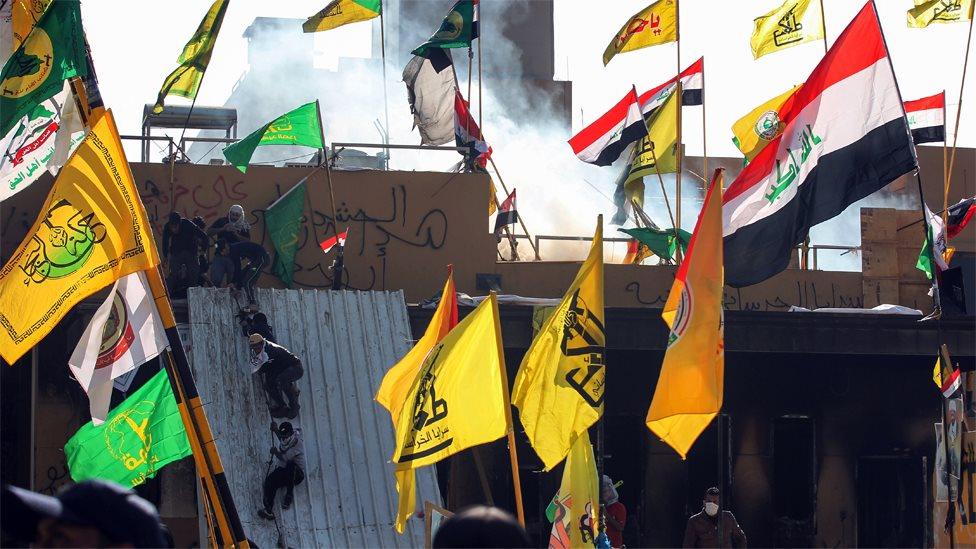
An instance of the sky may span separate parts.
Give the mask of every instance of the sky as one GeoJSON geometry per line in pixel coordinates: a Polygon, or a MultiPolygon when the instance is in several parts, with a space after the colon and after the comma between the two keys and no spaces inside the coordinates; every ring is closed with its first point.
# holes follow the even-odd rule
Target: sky
{"type": "MultiPolygon", "coordinates": [[[[720,2],[713,0],[682,0],[681,5],[681,64],[683,68],[704,54],[706,62],[707,147],[709,155],[736,156],[729,129],[733,121],[758,104],[803,81],[824,53],[822,43],[807,43],[754,61],[748,44],[754,18],[774,8],[780,0],[720,2]]],[[[83,0],[83,16],[106,105],[114,109],[122,134],[139,134],[143,104],[152,103],[165,76],[176,67],[175,60],[210,4],[210,0],[171,0],[163,4],[115,0],[83,0]]],[[[609,0],[597,3],[578,0],[556,0],[555,78],[573,80],[573,131],[596,118],[617,100],[634,83],[640,92],[672,77],[678,63],[674,43],[621,54],[604,68],[601,55],[609,39],[630,16],[647,5],[647,0],[609,0]]],[[[911,0],[878,0],[879,12],[904,100],[930,95],[946,89],[950,135],[954,124],[968,24],[933,25],[926,29],[908,29],[904,21],[911,0]]],[[[321,8],[327,0],[294,0],[282,1],[232,0],[209,68],[198,98],[198,105],[221,105],[247,68],[245,29],[257,16],[305,18],[321,8]]],[[[339,57],[369,57],[371,50],[371,24],[361,23],[315,35],[316,65],[334,68],[339,57]]],[[[863,4],[855,0],[824,0],[828,43],[832,42],[863,4]]],[[[969,65],[966,96],[971,105],[964,111],[960,126],[959,146],[976,147],[976,60],[969,65]]],[[[684,138],[689,155],[702,153],[701,108],[686,108],[684,120],[684,138]]],[[[403,87],[397,80],[401,67],[391,67],[390,87],[403,87]]],[[[491,9],[491,0],[483,0],[483,10],[491,9]]]]}

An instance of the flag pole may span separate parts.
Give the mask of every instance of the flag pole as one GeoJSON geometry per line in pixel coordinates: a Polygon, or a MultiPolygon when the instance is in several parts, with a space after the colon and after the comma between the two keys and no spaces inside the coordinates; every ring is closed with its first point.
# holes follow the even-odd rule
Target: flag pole
{"type": "MultiPolygon", "coordinates": [[[[947,225],[948,195],[949,189],[948,175],[949,173],[948,166],[948,155],[947,151],[948,139],[944,134],[943,143],[943,173],[944,195],[942,216],[944,225],[947,225]]],[[[942,93],[943,111],[943,127],[945,132],[947,118],[946,99],[945,89],[942,93]]]]}
{"type": "MultiPolygon", "coordinates": [[[[380,7],[380,26],[381,34],[380,38],[381,46],[382,71],[383,79],[384,118],[386,134],[384,140],[387,145],[389,144],[390,127],[389,122],[388,94],[387,75],[387,67],[385,45],[385,32],[383,2],[381,0],[380,7]]],[[[386,157],[385,165],[389,168],[390,148],[385,149],[386,157]]],[[[320,130],[321,128],[321,116],[320,118],[320,130]]],[[[323,138],[323,148],[325,142],[323,138]]]]}
{"type": "Polygon", "coordinates": [[[820,0],[819,5],[821,14],[822,30],[824,50],[825,55],[828,51],[828,47],[825,19],[825,14],[823,0],[820,0]]]}
{"type": "MultiPolygon", "coordinates": [[[[952,470],[948,436],[948,425],[947,400],[942,392],[945,382],[945,367],[952,368],[951,359],[945,344],[940,344],[939,353],[939,361],[940,393],[942,408],[942,424],[943,444],[946,473],[947,509],[945,524],[949,539],[949,549],[955,549],[954,525],[955,521],[955,503],[951,499],[951,474],[952,470]]],[[[940,481],[939,471],[935,471],[936,476],[936,483],[940,481]]]]}
{"type": "Polygon", "coordinates": [[[478,35],[478,65],[479,87],[479,93],[478,112],[479,116],[478,120],[478,124],[483,134],[482,113],[482,49],[481,45],[483,33],[483,20],[480,13],[481,3],[479,2],[475,5],[478,12],[479,37],[478,35]]]}
{"type": "Polygon", "coordinates": [[[320,102],[316,98],[316,110],[318,118],[320,134],[322,145],[323,161],[325,166],[327,182],[329,190],[331,204],[334,234],[338,240],[338,221],[336,211],[336,205],[331,174],[330,161],[327,154],[325,143],[324,132],[320,107],[320,102]]]}
{"type": "MultiPolygon", "coordinates": [[[[682,164],[683,151],[682,150],[682,96],[680,50],[680,3],[676,0],[675,4],[676,42],[676,90],[678,101],[678,106],[676,116],[676,175],[675,179],[676,189],[676,201],[675,230],[680,229],[681,223],[681,186],[682,164]]],[[[676,254],[680,261],[682,255],[679,245],[676,254]]]]}
{"type": "Polygon", "coordinates": [[[651,154],[655,166],[655,170],[657,174],[664,199],[672,226],[675,232],[675,235],[677,239],[677,227],[673,213],[670,205],[662,175],[659,166],[654,148],[653,141],[652,143],[651,154]]]}
{"type": "Polygon", "coordinates": [[[522,497],[518,461],[511,409],[511,399],[509,391],[509,383],[505,360],[504,349],[502,345],[500,319],[496,292],[491,291],[489,299],[491,299],[493,312],[497,351],[499,358],[499,372],[501,376],[506,422],[506,430],[509,452],[517,517],[520,524],[525,528],[525,518],[522,497]]]}
{"type": "Polygon", "coordinates": [[[947,203],[949,189],[951,185],[951,181],[957,145],[960,118],[964,95],[963,94],[966,74],[973,31],[973,24],[975,19],[974,12],[976,9],[976,2],[970,3],[970,14],[969,12],[970,23],[967,38],[961,82],[960,87],[959,100],[954,128],[952,151],[950,156],[944,191],[947,203]]]}
{"type": "MultiPolygon", "coordinates": [[[[706,131],[706,114],[705,91],[705,65],[703,59],[702,66],[702,124],[703,146],[703,173],[707,178],[708,168],[707,144],[706,131]]],[[[679,103],[679,109],[681,108],[680,101],[679,103]]],[[[679,75],[679,82],[680,80],[680,73],[679,75]]]]}

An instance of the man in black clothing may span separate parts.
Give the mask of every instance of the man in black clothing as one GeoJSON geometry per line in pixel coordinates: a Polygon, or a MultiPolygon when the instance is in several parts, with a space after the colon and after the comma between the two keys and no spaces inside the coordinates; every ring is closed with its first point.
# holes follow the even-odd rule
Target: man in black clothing
{"type": "Polygon", "coordinates": [[[213,222],[207,230],[207,234],[216,238],[226,240],[230,243],[233,243],[250,240],[250,224],[246,221],[243,208],[236,204],[231,206],[226,216],[219,218],[213,222]]]}
{"type": "Polygon", "coordinates": [[[267,341],[276,343],[273,328],[270,324],[265,314],[260,312],[254,313],[241,312],[238,316],[244,337],[248,337],[253,334],[259,334],[267,341]]]}
{"type": "Polygon", "coordinates": [[[276,468],[268,474],[263,483],[263,508],[258,510],[258,514],[265,519],[274,519],[273,508],[278,489],[285,488],[286,492],[281,505],[283,511],[289,509],[293,501],[294,487],[302,482],[305,477],[305,466],[304,445],[300,428],[293,428],[290,422],[283,422],[276,430],[272,422],[272,428],[278,440],[278,445],[272,445],[271,452],[276,462],[276,468]]]}
{"type": "Polygon", "coordinates": [[[284,347],[266,340],[263,336],[257,333],[252,333],[249,337],[250,352],[252,357],[259,357],[257,372],[262,374],[265,388],[268,394],[270,412],[273,417],[287,416],[290,420],[297,416],[300,407],[298,399],[299,391],[295,382],[302,377],[304,372],[301,360],[284,347]],[[288,404],[284,403],[287,396],[288,404]]]}
{"type": "Polygon", "coordinates": [[[170,269],[167,283],[171,294],[174,298],[181,299],[186,297],[186,290],[189,286],[198,284],[199,276],[198,250],[201,245],[208,245],[209,239],[205,233],[191,221],[185,218],[177,212],[171,212],[167,222],[163,229],[162,252],[166,266],[170,269]]]}
{"type": "Polygon", "coordinates": [[[229,247],[229,256],[233,264],[234,270],[233,283],[237,289],[243,289],[248,300],[248,308],[251,313],[257,310],[257,304],[254,296],[253,285],[257,280],[262,270],[270,261],[270,257],[261,245],[250,241],[232,243],[229,247]]]}
{"type": "Polygon", "coordinates": [[[704,494],[702,511],[689,518],[687,524],[683,544],[683,548],[719,548],[736,547],[740,549],[745,549],[747,545],[746,536],[731,512],[720,509],[720,493],[717,487],[710,487],[704,494]]]}

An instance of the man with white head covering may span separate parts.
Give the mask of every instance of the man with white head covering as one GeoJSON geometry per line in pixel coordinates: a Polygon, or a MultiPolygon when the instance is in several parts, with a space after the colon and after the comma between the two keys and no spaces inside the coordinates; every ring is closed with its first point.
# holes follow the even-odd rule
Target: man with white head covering
{"type": "Polygon", "coordinates": [[[244,209],[240,204],[235,204],[230,207],[226,216],[219,218],[213,222],[207,230],[207,234],[218,239],[222,238],[226,240],[231,244],[242,241],[250,240],[250,225],[246,219],[244,209]]]}

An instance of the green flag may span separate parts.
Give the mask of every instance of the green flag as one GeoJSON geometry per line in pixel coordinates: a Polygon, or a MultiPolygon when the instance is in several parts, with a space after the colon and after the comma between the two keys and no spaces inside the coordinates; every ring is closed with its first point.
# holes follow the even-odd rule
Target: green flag
{"type": "Polygon", "coordinates": [[[689,232],[679,229],[677,232],[678,236],[676,239],[674,229],[655,229],[644,227],[642,228],[618,229],[636,239],[645,245],[656,255],[662,258],[674,261],[673,260],[679,242],[683,253],[686,252],[691,236],[689,232]]]}
{"type": "Polygon", "coordinates": [[[87,76],[86,52],[79,4],[79,0],[64,0],[55,2],[46,10],[26,39],[6,62],[0,75],[0,136],[5,136],[21,118],[31,112],[37,106],[63,90],[63,81],[70,78],[87,76]]]}
{"type": "Polygon", "coordinates": [[[65,444],[64,449],[71,477],[76,482],[94,478],[111,480],[128,487],[135,486],[154,476],[163,466],[192,454],[191,449],[171,385],[165,370],[161,370],[108,414],[105,423],[96,427],[90,422],[81,427],[65,444]]]}
{"type": "Polygon", "coordinates": [[[261,127],[243,139],[227,147],[223,151],[225,158],[245,174],[249,163],[256,148],[262,145],[300,145],[318,148],[324,148],[321,125],[316,102],[312,102],[301,106],[285,114],[271,122],[261,127]]]}
{"type": "Polygon", "coordinates": [[[215,0],[194,34],[186,44],[180,56],[177,61],[180,65],[166,78],[159,92],[153,112],[157,114],[163,112],[165,96],[174,95],[192,99],[196,97],[201,81],[210,61],[213,50],[227,7],[229,0],[215,0]]]}
{"type": "Polygon", "coordinates": [[[306,190],[304,180],[297,185],[269,206],[265,214],[265,221],[268,232],[276,253],[272,271],[278,277],[290,288],[293,284],[294,260],[298,247],[298,235],[301,228],[306,190]]]}
{"type": "Polygon", "coordinates": [[[424,43],[411,52],[414,55],[424,57],[428,48],[437,48],[446,49],[470,47],[473,40],[479,37],[479,29],[477,0],[458,0],[444,19],[438,30],[424,43]]]}

